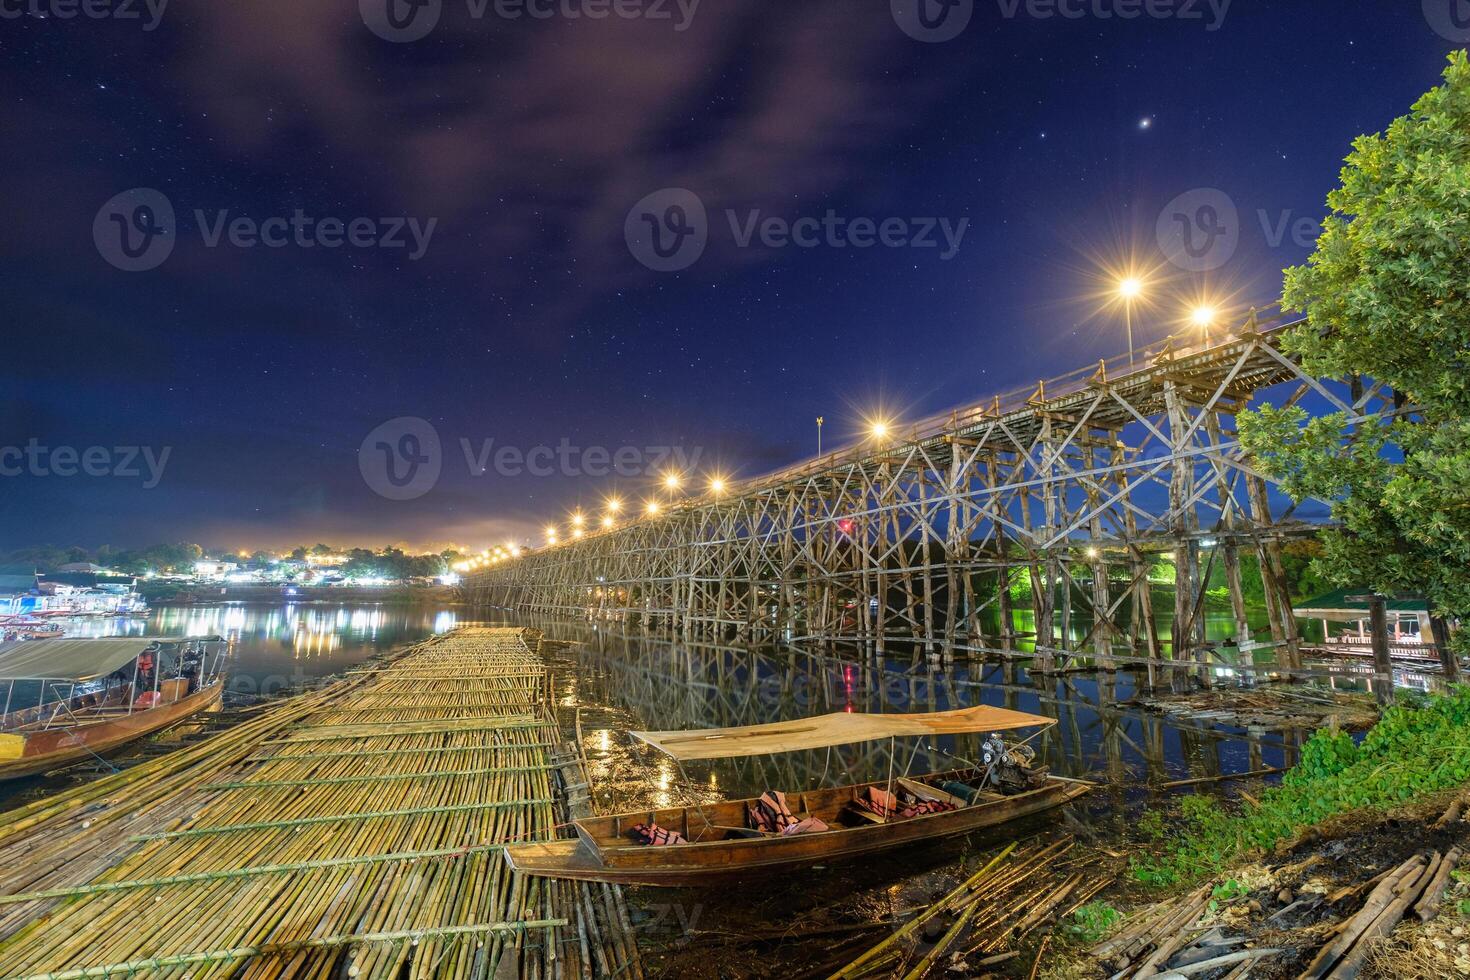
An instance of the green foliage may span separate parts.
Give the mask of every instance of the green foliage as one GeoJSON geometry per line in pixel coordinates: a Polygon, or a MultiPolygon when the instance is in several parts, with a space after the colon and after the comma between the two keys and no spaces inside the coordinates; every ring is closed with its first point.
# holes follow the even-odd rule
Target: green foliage
{"type": "Polygon", "coordinates": [[[1249,889],[1240,882],[1233,879],[1229,879],[1212,889],[1211,899],[1224,903],[1233,901],[1249,896],[1249,889]]]}
{"type": "Polygon", "coordinates": [[[1162,839],[1168,830],[1162,812],[1155,810],[1151,810],[1144,813],[1135,825],[1138,832],[1145,837],[1156,839],[1162,839]]]}
{"type": "Polygon", "coordinates": [[[1429,92],[1382,134],[1358,138],[1328,202],[1331,213],[1308,264],[1286,270],[1283,306],[1307,313],[1307,322],[1283,340],[1311,372],[1340,379],[1368,376],[1389,386],[1414,408],[1414,413],[1350,433],[1341,413],[1308,421],[1302,408],[1266,409],[1240,416],[1240,440],[1267,474],[1282,480],[1294,500],[1312,496],[1329,502],[1342,528],[1322,534],[1323,554],[1313,567],[1333,585],[1425,593],[1439,617],[1470,616],[1470,375],[1470,187],[1470,61],[1464,51],[1452,54],[1443,85],[1429,92]]]}
{"type": "Polygon", "coordinates": [[[1117,928],[1124,918],[1121,912],[1106,902],[1092,901],[1076,909],[1064,924],[1064,930],[1068,936],[1083,944],[1094,944],[1103,940],[1117,928]]]}
{"type": "Polygon", "coordinates": [[[1390,808],[1416,799],[1424,795],[1456,787],[1470,780],[1470,686],[1457,686],[1449,694],[1430,697],[1421,708],[1401,705],[1390,708],[1357,746],[1342,731],[1320,730],[1303,747],[1301,764],[1284,775],[1281,785],[1261,794],[1258,806],[1235,816],[1210,797],[1196,796],[1181,800],[1183,832],[1167,843],[1162,854],[1133,860],[1132,875],[1146,885],[1164,886],[1217,874],[1250,848],[1266,848],[1330,817],[1359,808],[1390,808]]]}

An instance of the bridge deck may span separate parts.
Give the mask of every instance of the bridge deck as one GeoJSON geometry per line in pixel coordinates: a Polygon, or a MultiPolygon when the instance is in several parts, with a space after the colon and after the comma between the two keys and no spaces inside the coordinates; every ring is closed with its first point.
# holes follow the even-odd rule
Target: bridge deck
{"type": "Polygon", "coordinates": [[[554,792],[559,732],[550,710],[547,672],[520,629],[465,629],[424,643],[367,671],[266,710],[259,717],[192,747],[0,817],[0,973],[8,977],[63,977],[120,973],[168,976],[543,977],[642,974],[617,890],[520,878],[508,871],[499,849],[505,841],[551,837],[565,817],[554,792]]]}

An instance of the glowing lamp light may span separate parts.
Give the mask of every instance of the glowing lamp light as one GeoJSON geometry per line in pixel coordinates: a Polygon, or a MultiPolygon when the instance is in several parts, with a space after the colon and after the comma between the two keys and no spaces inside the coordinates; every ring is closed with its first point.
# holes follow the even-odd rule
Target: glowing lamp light
{"type": "Polygon", "coordinates": [[[681,480],[678,474],[670,473],[664,477],[663,483],[665,487],[671,490],[677,490],[681,485],[681,480]]]}
{"type": "Polygon", "coordinates": [[[611,528],[614,523],[614,518],[610,515],[605,515],[602,520],[602,526],[605,528],[611,528]]]}
{"type": "Polygon", "coordinates": [[[575,512],[572,516],[572,522],[575,527],[582,527],[585,521],[584,515],[580,512],[575,512]]]}
{"type": "Polygon", "coordinates": [[[888,423],[880,420],[872,423],[870,427],[870,435],[876,439],[880,439],[886,438],[889,433],[890,428],[888,423]]]}
{"type": "Polygon", "coordinates": [[[660,509],[659,504],[655,501],[648,501],[646,505],[646,512],[651,515],[656,515],[660,509]]]}
{"type": "Polygon", "coordinates": [[[1128,277],[1121,280],[1118,285],[1118,292],[1121,297],[1126,300],[1131,300],[1140,296],[1143,290],[1143,284],[1140,279],[1133,277],[1128,277]]]}
{"type": "Polygon", "coordinates": [[[1202,305],[1193,310],[1191,317],[1193,323],[1202,328],[1206,328],[1213,324],[1218,313],[1214,307],[1206,305],[1202,305]]]}
{"type": "Polygon", "coordinates": [[[720,478],[712,478],[709,484],[710,491],[717,495],[721,494],[725,491],[726,485],[725,481],[720,478]]]}
{"type": "Polygon", "coordinates": [[[616,513],[621,509],[622,503],[619,498],[614,497],[607,500],[607,509],[612,513],[616,513]]]}
{"type": "Polygon", "coordinates": [[[579,539],[583,536],[583,532],[582,528],[578,527],[573,530],[573,539],[579,539]]]}

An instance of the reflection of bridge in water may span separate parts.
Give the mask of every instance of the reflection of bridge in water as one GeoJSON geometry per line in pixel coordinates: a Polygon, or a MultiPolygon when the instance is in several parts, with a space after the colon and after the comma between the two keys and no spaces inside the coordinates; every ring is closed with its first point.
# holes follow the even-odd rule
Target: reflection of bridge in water
{"type": "MultiPolygon", "coordinates": [[[[1173,719],[1116,705],[1132,693],[1134,675],[1127,671],[1093,677],[1030,674],[1014,661],[930,669],[928,661],[849,651],[850,658],[793,647],[773,650],[651,638],[634,632],[547,625],[548,636],[579,640],[578,700],[630,708],[647,728],[674,729],[746,725],[844,710],[883,712],[934,711],[983,703],[1036,713],[1058,721],[1032,741],[1039,757],[1060,774],[1101,779],[1117,788],[1184,777],[1204,777],[1294,762],[1298,736],[1224,728],[1208,723],[1173,719]]],[[[865,743],[830,752],[812,751],[727,760],[706,769],[690,766],[690,780],[702,784],[711,774],[728,796],[767,788],[801,789],[821,783],[884,778],[891,766],[897,773],[940,771],[977,757],[983,734],[919,740],[891,747],[887,742],[865,743]]]]}
{"type": "Polygon", "coordinates": [[[899,641],[985,656],[1035,652],[1037,667],[1062,666],[1081,656],[1105,667],[1118,662],[1209,663],[1218,650],[1205,631],[1206,588],[1217,571],[1226,585],[1240,669],[1253,670],[1252,651],[1265,651],[1277,665],[1300,667],[1301,651],[1281,555],[1284,542],[1315,530],[1248,460],[1235,435],[1235,416],[1253,401],[1345,412],[1353,425],[1374,423],[1395,409],[1393,393],[1375,382],[1328,383],[1306,374],[1281,345],[1281,326],[1260,326],[1254,318],[1233,334],[1203,346],[1171,339],[1140,352],[1137,371],[1114,359],[781,471],[665,507],[660,513],[503,562],[467,578],[466,588],[476,602],[535,615],[627,623],[690,638],[841,641],[870,645],[881,652],[899,641]],[[1253,629],[1242,584],[1242,561],[1250,558],[1260,567],[1266,608],[1259,636],[1253,629]],[[1158,609],[1148,574],[1160,556],[1172,559],[1173,609],[1158,609]],[[1034,638],[1018,634],[1011,584],[1018,575],[1027,585],[1034,638]]]}

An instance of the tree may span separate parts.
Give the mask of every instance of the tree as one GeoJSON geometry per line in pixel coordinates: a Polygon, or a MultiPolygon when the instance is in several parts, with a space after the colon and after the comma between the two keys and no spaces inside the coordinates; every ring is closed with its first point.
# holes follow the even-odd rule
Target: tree
{"type": "MultiPolygon", "coordinates": [[[[1341,413],[1308,420],[1302,408],[1269,409],[1240,416],[1241,443],[1293,498],[1315,497],[1328,501],[1342,529],[1324,532],[1318,570],[1334,584],[1423,593],[1429,601],[1436,641],[1448,645],[1447,618],[1470,615],[1470,275],[1470,61],[1464,51],[1453,54],[1442,85],[1430,91],[1383,134],[1358,138],[1327,204],[1331,212],[1307,264],[1286,270],[1283,307],[1306,313],[1306,323],[1290,332],[1283,344],[1312,372],[1342,380],[1368,376],[1391,387],[1406,409],[1378,424],[1351,431],[1341,413]]],[[[1454,640],[1464,647],[1468,631],[1460,630],[1454,640]]],[[[1454,673],[1454,657],[1446,655],[1446,673],[1454,673]]]]}

